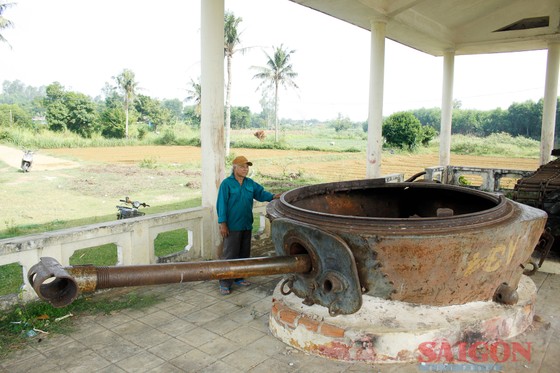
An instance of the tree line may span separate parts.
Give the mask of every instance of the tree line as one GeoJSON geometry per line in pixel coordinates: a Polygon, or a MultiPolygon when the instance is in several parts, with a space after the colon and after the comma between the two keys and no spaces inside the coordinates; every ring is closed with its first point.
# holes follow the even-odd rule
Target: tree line
{"type": "MultiPolygon", "coordinates": [[[[26,85],[19,80],[3,82],[0,97],[0,127],[24,128],[37,131],[44,128],[58,132],[67,130],[89,138],[94,132],[108,138],[125,138],[127,125],[126,116],[128,111],[129,124],[135,128],[134,136],[139,136],[138,131],[156,131],[163,125],[188,125],[196,128],[200,126],[200,116],[196,104],[190,105],[179,99],[165,99],[161,100],[145,95],[137,94],[126,109],[125,92],[108,84],[103,90],[104,94],[93,98],[82,93],[68,90],[57,81],[47,86],[35,87],[26,85]]],[[[264,110],[259,113],[252,113],[249,107],[231,107],[231,125],[233,129],[254,128],[268,129],[271,125],[270,111],[264,110]]]]}
{"type": "MultiPolygon", "coordinates": [[[[113,78],[115,85],[106,84],[102,95],[92,98],[82,93],[67,90],[57,81],[46,87],[29,86],[18,80],[3,82],[0,97],[0,127],[25,128],[35,130],[47,128],[53,131],[70,131],[89,138],[94,132],[109,138],[126,138],[127,117],[128,110],[129,122],[135,126],[135,136],[139,136],[146,131],[157,131],[161,125],[186,125],[194,127],[200,127],[200,114],[196,104],[190,106],[180,99],[166,99],[162,100],[137,93],[126,111],[126,83],[119,86],[117,77],[133,73],[127,70],[113,78]]],[[[511,135],[539,139],[541,132],[543,99],[537,102],[529,101],[511,104],[507,109],[497,109],[486,111],[460,108],[460,103],[455,103],[452,118],[452,134],[472,135],[482,137],[495,133],[503,132],[511,135]]],[[[231,129],[270,129],[274,128],[273,115],[274,108],[264,105],[261,113],[254,113],[247,107],[230,107],[231,129]]],[[[403,112],[413,115],[403,118],[398,112],[384,119],[384,126],[395,121],[407,128],[428,127],[434,130],[426,135],[437,135],[440,128],[441,112],[440,108],[421,108],[403,112]]],[[[325,124],[338,132],[360,128],[367,132],[367,121],[354,122],[340,113],[336,118],[327,121],[313,120],[281,119],[283,125],[292,127],[325,124]]],[[[560,129],[560,100],[557,107],[556,124],[556,134],[560,129]]]]}
{"type": "MultiPolygon", "coordinates": [[[[457,134],[472,135],[480,137],[484,137],[494,133],[504,132],[514,136],[522,136],[534,139],[540,139],[542,123],[543,98],[536,102],[530,100],[520,103],[512,103],[506,110],[499,108],[487,111],[483,111],[470,109],[461,109],[461,103],[456,100],[452,116],[452,133],[457,134]]],[[[427,109],[423,108],[410,111],[424,125],[430,126],[439,132],[441,116],[441,110],[438,108],[427,109]]],[[[557,134],[560,129],[560,100],[557,100],[555,131],[557,134]]]]}

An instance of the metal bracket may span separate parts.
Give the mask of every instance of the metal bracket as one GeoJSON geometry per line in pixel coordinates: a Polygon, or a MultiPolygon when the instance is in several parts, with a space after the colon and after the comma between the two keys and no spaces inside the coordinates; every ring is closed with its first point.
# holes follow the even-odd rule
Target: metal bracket
{"type": "Polygon", "coordinates": [[[304,304],[308,305],[317,304],[327,307],[331,316],[342,314],[351,314],[357,312],[362,304],[362,296],[355,259],[350,249],[342,239],[314,226],[284,218],[278,218],[273,220],[271,225],[272,237],[277,255],[294,255],[306,253],[311,257],[312,269],[309,273],[291,275],[290,280],[285,283],[295,295],[304,299],[304,304]]]}

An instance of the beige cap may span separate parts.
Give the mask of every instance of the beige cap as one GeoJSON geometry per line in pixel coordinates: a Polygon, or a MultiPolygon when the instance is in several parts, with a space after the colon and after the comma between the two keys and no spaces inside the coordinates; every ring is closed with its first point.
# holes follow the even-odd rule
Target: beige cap
{"type": "Polygon", "coordinates": [[[248,161],[246,157],[242,156],[239,156],[235,158],[232,163],[234,165],[242,165],[246,164],[250,166],[254,165],[251,163],[253,162],[248,161]]]}

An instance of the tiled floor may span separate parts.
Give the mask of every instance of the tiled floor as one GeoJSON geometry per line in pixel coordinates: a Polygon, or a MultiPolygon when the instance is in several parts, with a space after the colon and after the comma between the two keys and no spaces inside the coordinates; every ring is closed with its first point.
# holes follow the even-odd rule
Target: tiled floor
{"type": "MultiPolygon", "coordinates": [[[[116,289],[95,296],[117,297],[125,291],[134,291],[140,294],[157,293],[165,299],[150,308],[139,311],[126,310],[107,315],[79,317],[76,321],[78,328],[69,335],[54,335],[40,340],[37,336],[28,347],[11,355],[0,363],[0,372],[132,372],[263,372],[267,373],[282,372],[328,373],[333,372],[417,372],[427,368],[417,364],[377,365],[338,362],[307,355],[281,342],[271,335],[267,327],[273,289],[279,281],[279,277],[260,277],[251,279],[253,285],[247,288],[234,287],[231,295],[223,296],[218,293],[217,281],[212,281],[128,289],[116,289]]],[[[557,372],[560,353],[560,275],[537,273],[533,278],[538,288],[537,313],[533,327],[513,340],[525,343],[532,342],[531,361],[507,362],[493,368],[505,372],[557,372]]]]}

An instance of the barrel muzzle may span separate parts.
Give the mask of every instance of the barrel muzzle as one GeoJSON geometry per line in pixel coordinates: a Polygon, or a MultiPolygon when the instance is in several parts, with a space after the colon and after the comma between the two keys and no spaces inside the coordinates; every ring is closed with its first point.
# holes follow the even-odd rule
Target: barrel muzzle
{"type": "Polygon", "coordinates": [[[40,262],[31,267],[28,273],[28,280],[40,298],[49,302],[55,307],[63,307],[73,302],[77,297],[79,293],[79,287],[76,281],[55,259],[48,257],[42,257],[40,262]]]}

